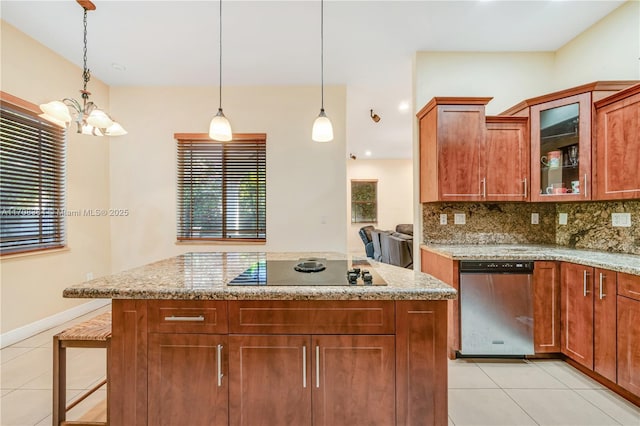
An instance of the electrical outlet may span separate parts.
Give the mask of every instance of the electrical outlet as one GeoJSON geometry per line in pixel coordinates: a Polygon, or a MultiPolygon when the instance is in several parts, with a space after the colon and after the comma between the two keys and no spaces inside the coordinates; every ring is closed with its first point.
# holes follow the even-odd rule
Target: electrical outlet
{"type": "Polygon", "coordinates": [[[92,280],[94,277],[92,272],[87,272],[85,277],[86,281],[92,280]]]}
{"type": "Polygon", "coordinates": [[[466,215],[463,213],[455,213],[454,216],[454,224],[458,225],[462,225],[466,224],[466,215]]]}
{"type": "Polygon", "coordinates": [[[539,214],[537,213],[532,213],[531,216],[531,224],[539,224],[539,214]]]}
{"type": "Polygon", "coordinates": [[[440,214],[440,225],[447,225],[447,219],[448,221],[447,215],[448,214],[440,214]]]}
{"type": "Polygon", "coordinates": [[[629,213],[612,213],[612,226],[615,227],[630,227],[631,225],[631,214],[629,213]]]}
{"type": "Polygon", "coordinates": [[[566,213],[559,213],[559,224],[562,225],[567,225],[568,221],[568,214],[566,213]]]}

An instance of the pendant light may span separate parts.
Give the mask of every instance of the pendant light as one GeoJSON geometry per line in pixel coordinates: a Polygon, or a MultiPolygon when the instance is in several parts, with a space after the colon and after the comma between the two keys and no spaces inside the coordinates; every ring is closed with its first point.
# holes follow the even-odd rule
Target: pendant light
{"type": "Polygon", "coordinates": [[[222,105],[222,0],[220,0],[219,3],[219,106],[218,111],[211,121],[209,131],[209,138],[220,141],[232,141],[232,132],[230,124],[223,112],[222,105]]]}
{"type": "Polygon", "coordinates": [[[105,112],[99,108],[96,104],[89,100],[90,92],[86,89],[91,76],[90,71],[87,66],[87,14],[88,10],[96,10],[95,6],[91,1],[83,0],[76,0],[84,8],[84,17],[83,19],[84,31],[83,64],[83,89],[80,91],[82,99],[82,103],[72,98],[65,98],[60,101],[52,101],[48,103],[40,105],[40,109],[44,112],[39,116],[64,128],[66,128],[71,121],[75,121],[77,125],[77,133],[98,136],[118,136],[127,134],[127,132],[120,124],[116,122],[105,112]],[[73,111],[74,117],[71,116],[70,109],[73,111]]]}
{"type": "Polygon", "coordinates": [[[331,122],[325,113],[324,106],[324,33],[323,29],[324,25],[324,0],[321,0],[321,32],[320,30],[321,38],[321,107],[319,116],[316,119],[313,125],[312,132],[312,140],[316,142],[328,142],[333,140],[333,130],[331,122]]]}

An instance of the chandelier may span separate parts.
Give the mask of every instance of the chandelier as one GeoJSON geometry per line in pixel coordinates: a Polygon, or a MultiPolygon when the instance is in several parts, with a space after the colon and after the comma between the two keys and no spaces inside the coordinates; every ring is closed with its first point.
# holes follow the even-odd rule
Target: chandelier
{"type": "Polygon", "coordinates": [[[52,101],[45,104],[41,104],[40,109],[44,112],[39,116],[65,129],[71,121],[76,122],[78,133],[96,136],[118,136],[127,134],[126,130],[93,102],[89,100],[90,92],[86,89],[91,76],[90,71],[87,66],[87,14],[88,10],[96,10],[95,6],[91,1],[81,0],[76,0],[84,9],[84,20],[83,18],[84,32],[83,63],[83,89],[80,90],[82,101],[71,98],[65,98],[60,101],[52,101]]]}

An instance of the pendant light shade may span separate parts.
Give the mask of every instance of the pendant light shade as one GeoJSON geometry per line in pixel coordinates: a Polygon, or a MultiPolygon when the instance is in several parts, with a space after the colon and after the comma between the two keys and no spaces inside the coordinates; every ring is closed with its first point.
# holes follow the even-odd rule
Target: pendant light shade
{"type": "Polygon", "coordinates": [[[223,113],[222,104],[222,0],[220,0],[219,3],[219,106],[217,114],[213,118],[210,123],[209,132],[209,137],[212,139],[225,142],[227,141],[231,141],[233,137],[230,122],[223,113]]]}
{"type": "Polygon", "coordinates": [[[333,130],[331,122],[326,115],[324,108],[324,50],[323,46],[324,34],[323,29],[324,25],[324,0],[321,0],[321,29],[320,33],[321,37],[321,108],[320,113],[314,122],[312,130],[312,140],[316,142],[328,142],[333,140],[333,130]]]}
{"type": "Polygon", "coordinates": [[[312,130],[312,140],[316,142],[328,142],[333,140],[333,130],[331,122],[325,113],[324,109],[322,109],[319,115],[314,122],[312,130]]]}
{"type": "Polygon", "coordinates": [[[222,108],[219,108],[218,112],[211,121],[209,131],[209,138],[220,141],[232,141],[232,132],[230,124],[228,120],[223,113],[222,108]]]}
{"type": "Polygon", "coordinates": [[[87,89],[87,85],[90,79],[91,74],[87,64],[87,11],[96,9],[94,4],[90,1],[86,0],[76,0],[84,8],[83,19],[84,30],[83,47],[83,88],[81,92],[82,101],[71,98],[65,98],[60,101],[53,101],[40,105],[40,109],[44,112],[38,116],[66,129],[70,122],[75,121],[77,126],[77,132],[83,134],[97,136],[118,136],[127,134],[123,127],[117,123],[104,111],[98,108],[96,104],[88,100],[91,94],[87,89]],[[73,118],[70,112],[73,111],[73,118]]]}

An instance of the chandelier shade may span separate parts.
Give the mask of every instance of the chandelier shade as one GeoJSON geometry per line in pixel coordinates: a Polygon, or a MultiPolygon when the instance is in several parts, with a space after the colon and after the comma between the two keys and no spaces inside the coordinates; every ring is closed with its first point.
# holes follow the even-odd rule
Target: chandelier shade
{"type": "Polygon", "coordinates": [[[326,115],[324,109],[322,109],[319,115],[314,122],[312,130],[312,140],[316,142],[329,142],[333,140],[333,132],[332,123],[326,115]]]}
{"type": "Polygon", "coordinates": [[[230,124],[228,120],[225,116],[221,107],[218,112],[211,121],[209,131],[209,137],[215,140],[222,141],[231,141],[233,136],[230,124]]]}

